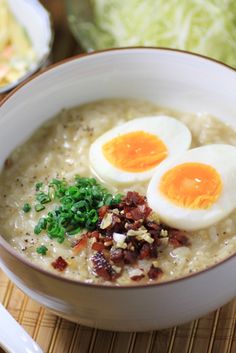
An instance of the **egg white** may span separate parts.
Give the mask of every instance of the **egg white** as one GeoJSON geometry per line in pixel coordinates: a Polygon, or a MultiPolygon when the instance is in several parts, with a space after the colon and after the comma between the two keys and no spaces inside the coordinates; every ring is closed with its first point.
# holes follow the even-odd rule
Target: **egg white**
{"type": "Polygon", "coordinates": [[[156,171],[148,186],[147,195],[147,199],[151,208],[158,213],[161,221],[172,227],[190,231],[202,229],[212,225],[223,219],[236,208],[236,147],[230,145],[218,144],[204,146],[189,150],[177,158],[174,158],[164,161],[156,171]],[[159,190],[160,180],[165,173],[176,166],[187,162],[197,162],[209,165],[215,169],[221,177],[222,185],[222,191],[219,197],[212,206],[204,210],[187,208],[179,206],[172,202],[159,190]]]}
{"type": "Polygon", "coordinates": [[[111,164],[105,157],[102,150],[103,145],[113,139],[123,134],[138,131],[143,131],[157,136],[165,145],[168,151],[168,155],[167,158],[180,154],[188,149],[191,143],[191,134],[188,128],[184,124],[172,117],[162,115],[162,116],[143,117],[132,120],[122,125],[116,127],[108,131],[97,139],[94,142],[90,147],[89,156],[90,163],[93,170],[101,179],[113,183],[113,182],[122,184],[143,181],[151,178],[156,168],[158,168],[160,164],[154,168],[141,172],[129,172],[118,168],[111,164]]]}

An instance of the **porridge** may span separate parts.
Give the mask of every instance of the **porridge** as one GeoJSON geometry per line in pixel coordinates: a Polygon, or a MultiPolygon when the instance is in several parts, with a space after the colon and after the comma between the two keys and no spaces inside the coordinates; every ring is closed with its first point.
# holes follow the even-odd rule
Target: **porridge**
{"type": "MultiPolygon", "coordinates": [[[[192,136],[190,148],[212,144],[227,144],[236,146],[236,132],[229,126],[207,114],[191,114],[178,112],[158,107],[151,103],[138,100],[126,100],[117,99],[100,101],[63,111],[40,128],[30,139],[13,151],[6,161],[0,176],[0,232],[9,243],[21,254],[40,267],[66,277],[90,283],[100,283],[117,285],[136,284],[169,280],[204,269],[235,253],[236,249],[236,210],[232,210],[221,220],[197,230],[178,228],[159,219],[158,213],[151,209],[146,195],[151,176],[147,177],[145,173],[150,170],[150,166],[146,166],[147,158],[143,163],[140,179],[130,156],[125,175],[132,179],[120,182],[124,174],[110,172],[106,164],[102,165],[102,159],[95,155],[93,166],[89,161],[91,157],[89,153],[91,145],[95,146],[96,155],[98,150],[96,143],[102,134],[115,128],[119,129],[140,117],[169,115],[188,128],[192,136]],[[103,179],[103,173],[109,177],[103,179]]],[[[152,132],[136,136],[138,140],[148,138],[148,144],[153,136],[152,132]]],[[[115,150],[108,143],[104,145],[108,154],[115,150]]],[[[115,162],[108,155],[112,171],[115,162]]],[[[117,147],[119,136],[112,135],[117,147]]],[[[126,135],[136,134],[130,130],[126,135]]],[[[154,160],[149,156],[150,164],[154,160]]]]}

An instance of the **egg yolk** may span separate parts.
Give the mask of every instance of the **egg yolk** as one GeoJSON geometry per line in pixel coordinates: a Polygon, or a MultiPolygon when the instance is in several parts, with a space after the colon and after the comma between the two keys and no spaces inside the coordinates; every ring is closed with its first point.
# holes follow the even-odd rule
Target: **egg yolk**
{"type": "Polygon", "coordinates": [[[104,144],[102,148],[105,158],[114,166],[124,171],[131,172],[143,172],[153,168],[158,165],[161,161],[165,159],[168,153],[167,149],[164,143],[155,135],[142,131],[137,131],[133,132],[127,133],[114,138],[108,142],[104,144]]]}
{"type": "Polygon", "coordinates": [[[222,190],[222,184],[221,177],[215,169],[209,165],[198,163],[194,163],[186,163],[176,166],[165,173],[161,179],[160,184],[160,190],[169,200],[182,207],[194,209],[206,209],[212,206],[216,202],[220,195],[222,190]]]}

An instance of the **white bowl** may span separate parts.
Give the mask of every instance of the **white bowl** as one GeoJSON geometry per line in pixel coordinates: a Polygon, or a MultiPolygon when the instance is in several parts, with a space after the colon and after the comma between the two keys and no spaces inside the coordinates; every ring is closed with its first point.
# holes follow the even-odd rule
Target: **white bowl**
{"type": "Polygon", "coordinates": [[[38,0],[8,0],[8,3],[11,10],[16,19],[25,29],[31,41],[34,50],[36,54],[37,58],[36,62],[31,66],[25,75],[21,77],[17,80],[11,83],[0,88],[0,94],[9,91],[17,85],[35,72],[40,68],[45,65],[46,62],[50,53],[53,39],[53,35],[49,12],[42,6],[38,0]]]}
{"type": "MultiPolygon", "coordinates": [[[[2,165],[10,152],[44,122],[60,110],[60,109],[103,98],[124,97],[148,99],[158,104],[185,111],[194,112],[205,111],[236,127],[236,74],[234,70],[216,62],[191,54],[164,49],[135,48],[108,51],[75,58],[54,67],[30,80],[6,98],[0,109],[0,165],[2,165]]],[[[13,282],[28,295],[40,303],[60,315],[81,324],[110,330],[133,331],[141,331],[165,328],[192,320],[213,310],[231,300],[236,294],[236,254],[206,270],[179,279],[158,284],[140,285],[136,287],[107,287],[78,282],[49,273],[32,264],[15,251],[4,239],[0,237],[0,260],[2,268],[13,282]]]]}

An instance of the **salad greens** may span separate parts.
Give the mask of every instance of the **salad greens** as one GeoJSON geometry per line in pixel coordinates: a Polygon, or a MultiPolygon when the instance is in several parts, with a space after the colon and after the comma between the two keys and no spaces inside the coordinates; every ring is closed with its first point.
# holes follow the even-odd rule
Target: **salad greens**
{"type": "Polygon", "coordinates": [[[89,0],[92,21],[86,21],[82,18],[77,18],[77,26],[80,32],[81,43],[87,48],[100,49],[111,47],[132,46],[140,45],[147,46],[155,46],[177,48],[194,52],[209,56],[224,62],[232,66],[236,66],[236,0],[230,0],[129,0],[89,0]]]}

